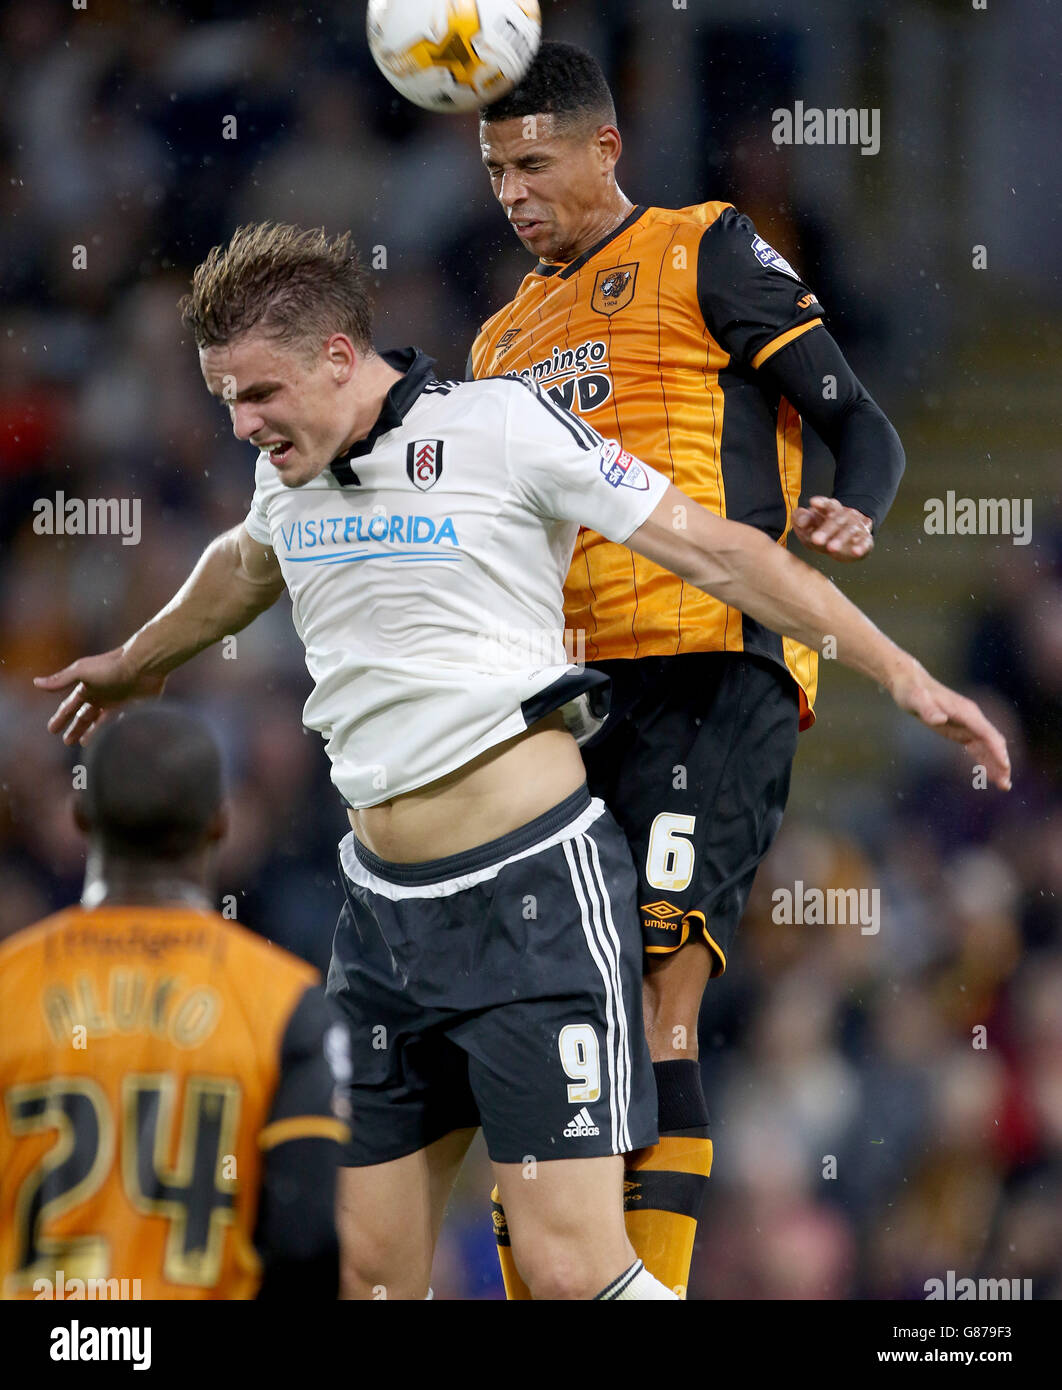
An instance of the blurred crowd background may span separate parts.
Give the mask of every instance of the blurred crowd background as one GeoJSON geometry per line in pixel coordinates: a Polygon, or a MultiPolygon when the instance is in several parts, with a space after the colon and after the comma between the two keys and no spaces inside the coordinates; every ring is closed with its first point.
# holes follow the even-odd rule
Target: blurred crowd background
{"type": "MultiPolygon", "coordinates": [[[[699,1043],[717,1150],[689,1291],[696,1298],[922,1298],[927,1278],[1031,1278],[1036,1298],[1062,1297],[1062,520],[1058,507],[1057,385],[1062,359],[1060,181],[1047,162],[1060,122],[1058,18],[1030,0],[982,11],[926,1],[597,4],[544,2],[546,33],[590,46],[613,82],[625,145],[619,184],[641,204],[732,200],[819,293],[833,333],[906,442],[909,472],[872,558],[833,577],[940,676],[977,695],[1010,736],[1016,774],[1010,795],[975,787],[967,759],[895,714],[883,694],[823,662],[816,728],[802,737],[786,827],[759,876],[727,975],[708,988],[699,1043]],[[773,145],[771,111],[795,103],[881,109],[881,150],[773,145]],[[796,884],[881,889],[881,931],[773,923],[772,892],[796,884]],[[925,534],[925,501],[956,495],[1031,499],[1032,539],[925,534]]],[[[79,898],[84,857],[67,806],[77,754],[44,731],[55,702],[33,691],[31,677],[120,642],[174,593],[208,540],[246,515],[255,461],[204,389],[174,307],[195,263],[240,222],[267,218],[353,231],[367,261],[374,256],[380,345],[418,344],[458,377],[479,323],[511,296],[530,263],[489,196],[472,118],[432,117],[401,102],[369,63],[360,4],[126,3],[92,0],[87,10],[15,0],[0,15],[0,240],[4,299],[0,391],[0,936],[79,898]],[[65,495],[142,499],[142,540],[36,535],[32,502],[65,495]]],[[[202,709],[224,744],[235,815],[217,881],[243,922],[324,967],[340,902],[334,848],[347,827],[318,738],[300,727],[309,682],[284,598],[225,654],[217,647],[171,678],[169,693],[202,709]]],[[[434,1282],[440,1297],[499,1297],[483,1150],[476,1147],[443,1237],[434,1282]]],[[[810,440],[805,493],[830,486],[829,457],[810,440]]]]}

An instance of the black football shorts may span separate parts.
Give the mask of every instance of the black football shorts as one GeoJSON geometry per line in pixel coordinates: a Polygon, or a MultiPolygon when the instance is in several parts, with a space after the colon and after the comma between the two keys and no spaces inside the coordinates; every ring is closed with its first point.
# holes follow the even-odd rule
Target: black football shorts
{"type": "Polygon", "coordinates": [[[511,834],[459,855],[419,864],[382,862],[350,833],[339,846],[346,898],[335,935],[327,989],[344,1011],[352,1033],[351,1141],[345,1157],[348,1167],[382,1163],[416,1151],[456,1129],[482,1125],[490,1158],[502,1164],[620,1154],[656,1141],[656,1090],[641,1017],[642,956],[634,874],[628,846],[610,814],[583,786],[549,812],[511,834]]]}
{"type": "Polygon", "coordinates": [[[787,799],[799,721],[797,685],[782,665],[755,655],[709,652],[594,663],[612,679],[611,711],[603,730],[582,750],[591,793],[605,801],[628,838],[638,876],[638,903],[646,952],[657,955],[673,952],[691,939],[704,938],[714,955],[713,975],[722,974],[758,865],[778,833],[787,799]]]}

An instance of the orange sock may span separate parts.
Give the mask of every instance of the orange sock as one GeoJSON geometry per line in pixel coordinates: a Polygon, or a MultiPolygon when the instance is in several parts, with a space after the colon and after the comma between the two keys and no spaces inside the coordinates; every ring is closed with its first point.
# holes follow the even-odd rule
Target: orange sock
{"type": "Polygon", "coordinates": [[[497,1252],[507,1299],[509,1301],[527,1301],[532,1299],[531,1292],[518,1271],[512,1252],[507,1224],[498,1189],[496,1185],[491,1192],[492,1219],[497,1245],[497,1252]]]}
{"type": "MultiPolygon", "coordinates": [[[[685,1299],[697,1226],[697,1220],[713,1158],[713,1146],[708,1134],[708,1115],[697,1062],[681,1061],[653,1064],[658,1088],[659,1143],[641,1152],[636,1162],[625,1169],[624,1192],[625,1223],[629,1239],[646,1269],[664,1285],[685,1299]]],[[[492,1218],[507,1301],[527,1301],[533,1296],[516,1267],[498,1187],[491,1192],[492,1218]]]]}
{"type": "Polygon", "coordinates": [[[658,1090],[659,1143],[646,1150],[625,1170],[624,1195],[625,1221],[629,1240],[648,1271],[664,1285],[685,1299],[700,1208],[713,1159],[713,1145],[708,1135],[708,1114],[701,1084],[699,1065],[696,1061],[671,1061],[653,1064],[658,1090]]]}

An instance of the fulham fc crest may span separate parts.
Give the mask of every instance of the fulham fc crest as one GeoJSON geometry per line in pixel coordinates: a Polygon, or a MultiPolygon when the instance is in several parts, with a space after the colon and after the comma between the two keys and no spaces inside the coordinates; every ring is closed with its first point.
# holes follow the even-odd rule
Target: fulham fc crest
{"type": "Polygon", "coordinates": [[[414,441],[408,445],[406,467],[409,478],[418,489],[425,491],[431,488],[441,476],[443,460],[443,441],[438,439],[414,441]]]}
{"type": "Polygon", "coordinates": [[[591,305],[594,311],[609,316],[624,308],[630,303],[634,296],[638,263],[631,263],[598,272],[592,294],[591,305]]]}

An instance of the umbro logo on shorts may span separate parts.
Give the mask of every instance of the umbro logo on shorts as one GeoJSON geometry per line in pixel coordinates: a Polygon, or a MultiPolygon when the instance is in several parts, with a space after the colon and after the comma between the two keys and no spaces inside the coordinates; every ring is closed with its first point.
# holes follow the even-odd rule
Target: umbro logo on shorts
{"type": "Polygon", "coordinates": [[[644,915],[644,924],[647,929],[653,929],[671,931],[679,931],[682,923],[676,920],[667,920],[683,917],[683,910],[662,899],[647,905],[642,905],[641,910],[644,915]]]}
{"type": "Polygon", "coordinates": [[[592,1118],[585,1106],[572,1119],[563,1131],[564,1138],[596,1136],[600,1133],[599,1127],[593,1123],[592,1118]]]}
{"type": "Polygon", "coordinates": [[[668,918],[681,915],[683,910],[664,900],[660,899],[648,905],[642,905],[641,910],[648,914],[662,918],[668,918]]]}

